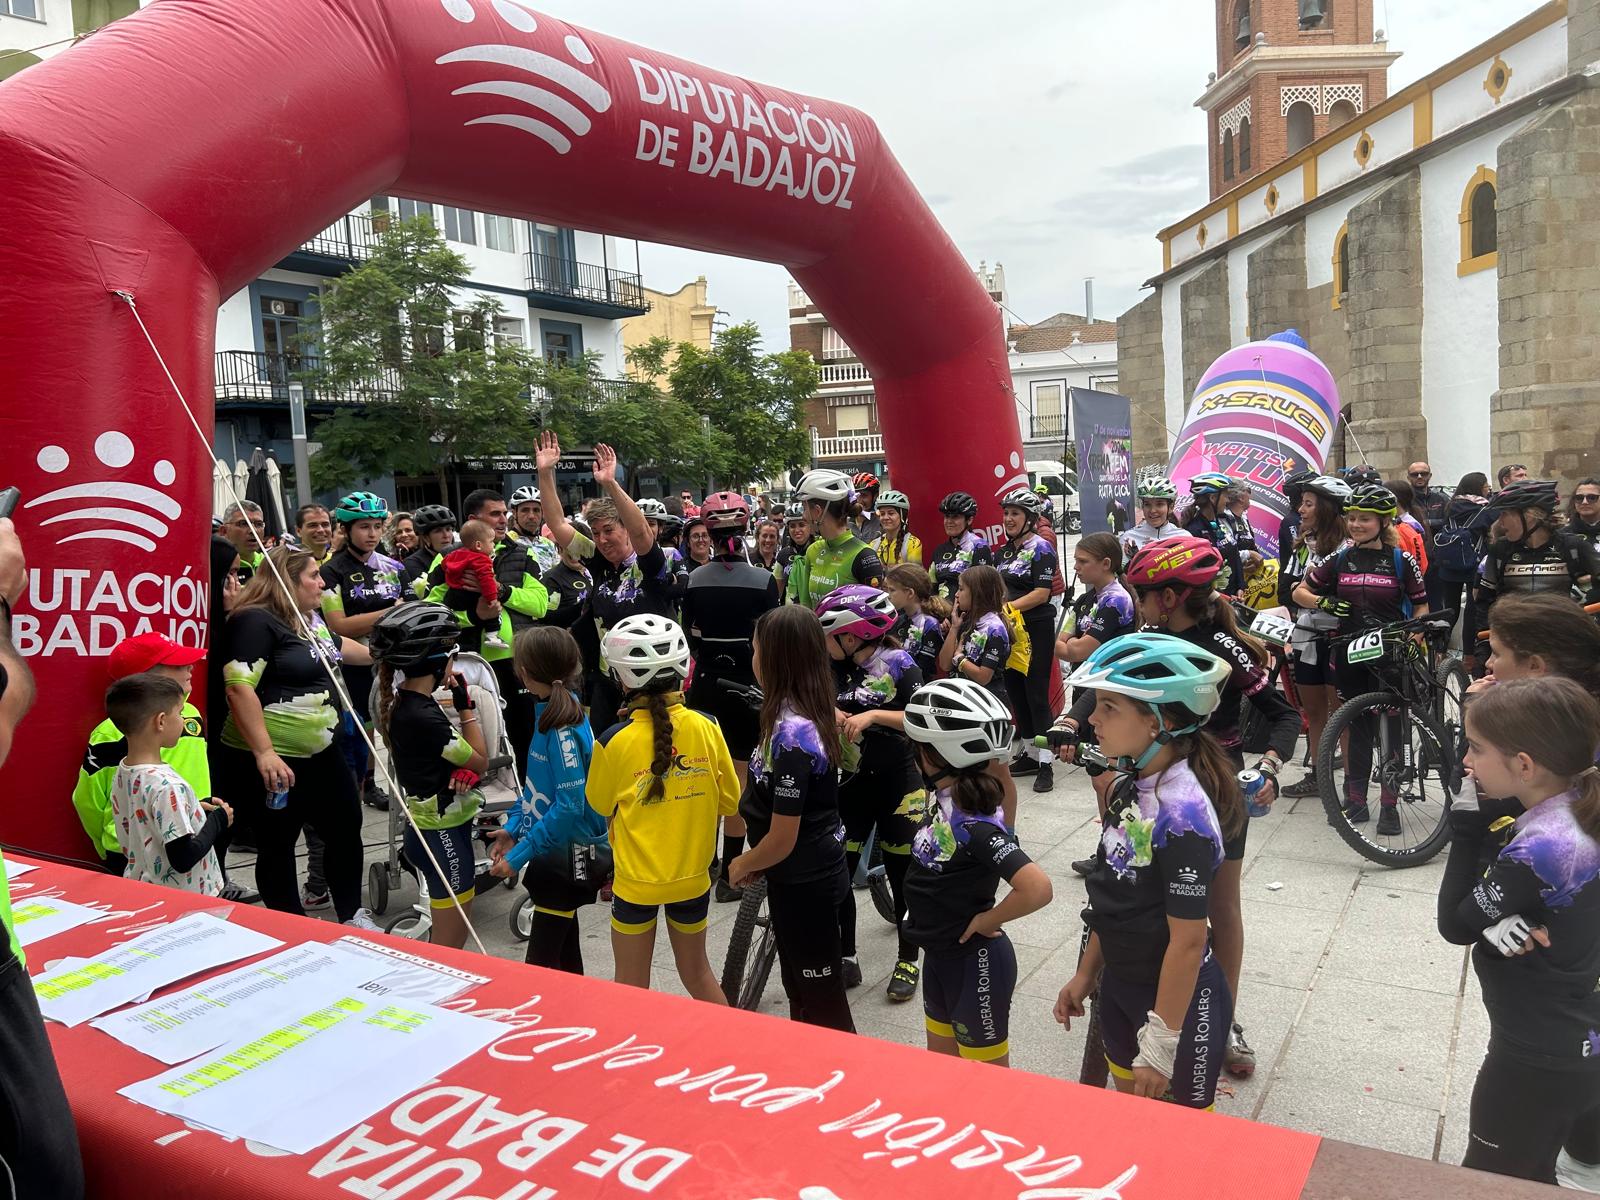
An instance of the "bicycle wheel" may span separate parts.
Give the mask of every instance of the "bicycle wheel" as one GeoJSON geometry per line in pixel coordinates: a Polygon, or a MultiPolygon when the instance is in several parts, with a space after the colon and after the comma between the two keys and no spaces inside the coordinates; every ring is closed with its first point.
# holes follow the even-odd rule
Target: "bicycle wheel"
{"type": "Polygon", "coordinates": [[[875,839],[868,869],[867,880],[868,889],[875,909],[884,920],[891,925],[898,924],[892,892],[888,882],[881,849],[875,839]]]}
{"type": "Polygon", "coordinates": [[[731,999],[740,995],[754,938],[758,928],[765,929],[769,922],[766,912],[767,881],[763,878],[746,885],[733,926],[721,979],[721,986],[725,997],[731,999]]]}
{"type": "Polygon", "coordinates": [[[776,937],[769,920],[762,928],[760,940],[756,944],[749,971],[737,1001],[737,1007],[747,1011],[759,1011],[777,952],[776,937]]]}
{"type": "MultiPolygon", "coordinates": [[[[1352,698],[1332,714],[1318,748],[1317,770],[1321,794],[1330,822],[1346,843],[1368,860],[1394,868],[1416,866],[1431,860],[1449,840],[1448,800],[1454,772],[1445,737],[1430,712],[1410,705],[1394,692],[1373,692],[1352,698]],[[1378,813],[1372,813],[1367,822],[1351,823],[1343,806],[1343,779],[1335,773],[1334,759],[1342,735],[1359,736],[1352,727],[1365,718],[1377,724],[1372,755],[1373,791],[1395,795],[1400,832],[1390,835],[1377,834],[1378,813]],[[1392,744],[1384,746],[1383,723],[1390,725],[1389,737],[1399,733],[1392,744]]],[[[1369,799],[1369,811],[1381,808],[1381,800],[1369,799]]]]}
{"type": "Polygon", "coordinates": [[[1448,735],[1446,749],[1454,754],[1459,754],[1464,733],[1465,694],[1472,681],[1459,656],[1453,653],[1444,656],[1436,671],[1435,680],[1438,686],[1435,718],[1444,733],[1448,735]]]}
{"type": "Polygon", "coordinates": [[[510,932],[517,941],[525,942],[530,939],[534,912],[532,895],[523,895],[509,912],[509,919],[510,932]]]}

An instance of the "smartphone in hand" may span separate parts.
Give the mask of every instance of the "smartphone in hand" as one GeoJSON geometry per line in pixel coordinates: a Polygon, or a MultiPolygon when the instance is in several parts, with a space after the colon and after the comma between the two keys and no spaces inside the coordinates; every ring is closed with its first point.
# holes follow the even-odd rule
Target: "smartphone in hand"
{"type": "Polygon", "coordinates": [[[15,485],[0,491],[0,519],[10,518],[20,498],[20,491],[15,485]]]}

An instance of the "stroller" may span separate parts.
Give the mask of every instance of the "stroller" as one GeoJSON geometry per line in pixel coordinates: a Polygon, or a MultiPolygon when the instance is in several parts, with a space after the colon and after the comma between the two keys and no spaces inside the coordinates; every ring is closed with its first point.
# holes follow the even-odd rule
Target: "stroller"
{"type": "MultiPolygon", "coordinates": [[[[503,817],[519,799],[523,789],[521,771],[510,742],[504,714],[504,704],[493,669],[480,654],[458,651],[453,658],[454,669],[461,675],[473,700],[489,753],[489,762],[478,787],[484,800],[474,821],[474,837],[486,850],[474,860],[479,892],[499,882],[514,887],[516,880],[501,881],[488,874],[487,843],[503,823],[503,817]]],[[[416,879],[419,893],[415,904],[384,922],[385,932],[421,940],[427,939],[432,923],[427,885],[420,869],[407,861],[401,847],[407,820],[399,797],[389,805],[386,859],[370,865],[367,882],[367,905],[374,914],[384,914],[391,890],[400,886],[402,868],[416,879]]],[[[455,726],[460,722],[449,702],[449,689],[441,688],[433,693],[455,726]]],[[[376,749],[391,780],[395,780],[393,759],[380,737],[376,749]]],[[[370,711],[378,712],[377,682],[375,678],[370,711]]]]}

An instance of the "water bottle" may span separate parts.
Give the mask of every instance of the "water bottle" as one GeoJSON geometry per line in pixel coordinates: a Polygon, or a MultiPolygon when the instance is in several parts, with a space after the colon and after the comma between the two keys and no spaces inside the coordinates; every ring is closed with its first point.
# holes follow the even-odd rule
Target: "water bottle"
{"type": "Polygon", "coordinates": [[[286,808],[288,789],[267,792],[265,801],[266,807],[270,810],[281,810],[286,808]]]}
{"type": "Polygon", "coordinates": [[[1264,773],[1250,768],[1239,772],[1236,778],[1246,800],[1247,811],[1250,817],[1259,817],[1267,815],[1271,810],[1271,806],[1258,804],[1254,798],[1264,787],[1267,777],[1264,773]]]}

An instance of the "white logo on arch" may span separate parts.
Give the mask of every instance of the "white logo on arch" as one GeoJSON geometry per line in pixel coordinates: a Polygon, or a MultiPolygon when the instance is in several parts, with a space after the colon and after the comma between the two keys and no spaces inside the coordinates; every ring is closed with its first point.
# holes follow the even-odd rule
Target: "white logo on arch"
{"type": "MultiPolygon", "coordinates": [[[[154,552],[157,538],[164,538],[183,507],[163,490],[126,478],[105,478],[67,485],[36,497],[23,506],[30,510],[64,506],[39,519],[40,528],[59,526],[56,545],[95,540],[120,542],[154,552]]],[[[104,431],[94,441],[94,456],[100,466],[119,471],[134,464],[135,448],[131,438],[117,430],[104,431]]],[[[50,475],[61,475],[72,466],[72,456],[64,447],[51,444],[40,449],[35,460],[40,470],[50,475]]],[[[151,465],[150,478],[162,488],[170,487],[177,477],[173,462],[163,458],[151,465]]]]}
{"type": "MultiPolygon", "coordinates": [[[[489,43],[465,47],[436,59],[438,65],[467,62],[506,67],[554,86],[559,92],[521,78],[485,80],[455,89],[451,95],[490,95],[509,100],[542,114],[538,118],[518,111],[493,113],[468,120],[463,125],[503,125],[538,138],[563,155],[572,150],[573,140],[589,133],[593,122],[576,100],[597,114],[610,110],[612,96],[594,77],[568,62],[547,53],[504,43],[489,43]]],[[[518,31],[531,34],[538,29],[537,17],[517,0],[490,0],[490,7],[505,24],[518,31]]],[[[565,53],[575,63],[585,67],[594,65],[593,51],[575,33],[562,39],[565,53]]],[[[460,24],[473,24],[479,15],[471,0],[440,0],[445,12],[460,24]]]]}

